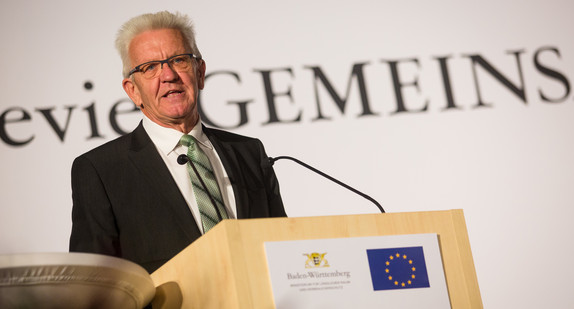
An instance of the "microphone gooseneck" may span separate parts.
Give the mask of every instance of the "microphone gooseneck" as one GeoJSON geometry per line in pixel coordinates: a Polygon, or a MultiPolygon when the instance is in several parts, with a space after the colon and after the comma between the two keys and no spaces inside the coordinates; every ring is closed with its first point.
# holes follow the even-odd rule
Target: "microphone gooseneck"
{"type": "Polygon", "coordinates": [[[199,173],[193,161],[186,154],[182,154],[177,157],[177,163],[181,165],[185,165],[186,163],[190,163],[190,167],[191,166],[201,185],[208,196],[210,200],[216,211],[219,221],[223,220],[222,216],[220,212],[219,207],[217,207],[217,204],[208,189],[199,173]]]}
{"type": "Polygon", "coordinates": [[[326,173],[322,172],[315,168],[297,159],[289,156],[279,156],[274,158],[272,157],[268,157],[269,163],[273,166],[276,161],[282,159],[287,159],[295,162],[326,178],[361,196],[375,204],[378,208],[381,213],[385,213],[384,209],[378,202],[371,197],[364,193],[338,180],[333,177],[326,174],[326,173]]]}

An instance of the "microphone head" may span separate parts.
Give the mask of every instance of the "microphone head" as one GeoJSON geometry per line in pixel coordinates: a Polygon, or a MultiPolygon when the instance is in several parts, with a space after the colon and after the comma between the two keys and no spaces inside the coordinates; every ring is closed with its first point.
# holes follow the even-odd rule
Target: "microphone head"
{"type": "Polygon", "coordinates": [[[181,165],[182,165],[186,164],[189,160],[189,159],[186,154],[182,154],[177,157],[177,163],[181,165]]]}

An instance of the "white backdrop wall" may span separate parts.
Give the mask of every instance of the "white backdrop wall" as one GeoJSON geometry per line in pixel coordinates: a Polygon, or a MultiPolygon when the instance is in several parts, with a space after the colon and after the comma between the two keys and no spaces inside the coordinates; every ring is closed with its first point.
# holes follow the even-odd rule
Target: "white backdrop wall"
{"type": "MultiPolygon", "coordinates": [[[[198,42],[210,74],[201,97],[205,119],[235,132],[262,138],[270,156],[292,155],[358,188],[380,201],[388,212],[464,209],[482,296],[486,308],[573,308],[574,271],[568,262],[574,253],[572,216],[574,172],[574,104],[571,86],[574,79],[573,2],[556,0],[536,1],[298,1],[140,1],[1,1],[0,6],[0,131],[1,141],[0,254],[27,252],[67,251],[71,209],[70,166],[74,157],[134,127],[140,119],[121,88],[121,64],[112,43],[119,25],[137,14],[162,10],[182,11],[195,20],[198,42]]],[[[289,216],[333,215],[378,212],[372,204],[286,160],[275,164],[289,216]]]]}

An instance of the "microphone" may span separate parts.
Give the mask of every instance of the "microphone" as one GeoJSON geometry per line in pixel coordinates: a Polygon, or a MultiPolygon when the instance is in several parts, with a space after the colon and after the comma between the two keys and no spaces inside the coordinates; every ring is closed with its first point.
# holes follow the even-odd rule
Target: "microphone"
{"type": "Polygon", "coordinates": [[[203,188],[210,200],[216,211],[219,221],[222,221],[223,219],[219,209],[214,199],[210,193],[208,189],[198,171],[195,165],[191,159],[186,154],[182,154],[177,157],[177,163],[181,165],[186,165],[184,164],[189,163],[203,188]]]}
{"type": "Polygon", "coordinates": [[[282,159],[287,159],[295,162],[326,178],[332,181],[361,196],[375,204],[378,208],[381,213],[385,213],[383,207],[375,200],[371,197],[336,179],[301,161],[295,158],[288,156],[280,156],[275,158],[271,157],[267,157],[272,167],[276,161],[282,159]]]}
{"type": "Polygon", "coordinates": [[[182,154],[177,157],[177,163],[181,165],[185,165],[187,162],[191,162],[191,160],[187,155],[183,154],[182,154]]]}

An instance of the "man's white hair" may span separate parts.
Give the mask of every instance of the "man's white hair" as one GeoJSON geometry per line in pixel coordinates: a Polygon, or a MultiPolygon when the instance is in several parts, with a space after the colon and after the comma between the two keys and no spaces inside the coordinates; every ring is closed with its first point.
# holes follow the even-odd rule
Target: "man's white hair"
{"type": "Polygon", "coordinates": [[[135,37],[143,32],[150,30],[169,29],[175,29],[180,31],[185,39],[190,48],[192,53],[197,57],[201,58],[201,54],[196,45],[193,24],[188,16],[178,13],[172,13],[165,11],[155,13],[145,14],[135,17],[124,23],[118,32],[115,44],[118,51],[121,57],[123,66],[123,77],[127,78],[130,70],[137,64],[132,64],[129,57],[129,47],[131,42],[135,37]]]}

